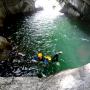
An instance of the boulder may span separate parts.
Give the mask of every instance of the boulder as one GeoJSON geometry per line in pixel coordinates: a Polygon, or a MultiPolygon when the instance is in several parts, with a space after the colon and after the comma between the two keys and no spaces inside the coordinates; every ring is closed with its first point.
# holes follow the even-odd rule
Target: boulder
{"type": "Polygon", "coordinates": [[[7,38],[5,38],[1,36],[0,37],[0,60],[7,60],[9,56],[9,53],[11,49],[11,45],[9,43],[6,39],[7,38]]]}

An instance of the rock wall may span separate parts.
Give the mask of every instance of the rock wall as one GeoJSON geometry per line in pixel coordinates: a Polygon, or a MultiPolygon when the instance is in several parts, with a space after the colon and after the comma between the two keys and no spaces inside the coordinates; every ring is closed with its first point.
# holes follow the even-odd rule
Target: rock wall
{"type": "Polygon", "coordinates": [[[35,4],[34,0],[0,0],[0,27],[3,27],[3,21],[8,14],[13,14],[20,13],[31,12],[35,10],[35,4]]]}
{"type": "Polygon", "coordinates": [[[4,78],[6,77],[0,77],[0,90],[90,90],[90,64],[88,64],[84,66],[79,68],[69,70],[63,71],[53,76],[47,77],[49,78],[40,79],[36,77],[10,77],[4,78]]]}
{"type": "MultiPolygon", "coordinates": [[[[62,10],[62,12],[72,15],[72,16],[81,17],[85,19],[90,19],[90,0],[63,0],[64,4],[64,6],[62,10]]],[[[62,0],[60,0],[60,1],[61,1],[62,0]]]]}
{"type": "Polygon", "coordinates": [[[0,61],[4,60],[8,60],[10,51],[11,50],[11,46],[10,43],[5,39],[7,38],[3,38],[5,37],[0,36],[0,61]]]}
{"type": "Polygon", "coordinates": [[[15,14],[20,12],[24,13],[27,12],[31,12],[35,10],[34,0],[6,0],[6,7],[8,7],[8,11],[12,14],[15,14]]]}
{"type": "Polygon", "coordinates": [[[6,15],[4,5],[3,7],[3,3],[2,0],[0,0],[0,27],[3,27],[3,21],[6,15]]]}

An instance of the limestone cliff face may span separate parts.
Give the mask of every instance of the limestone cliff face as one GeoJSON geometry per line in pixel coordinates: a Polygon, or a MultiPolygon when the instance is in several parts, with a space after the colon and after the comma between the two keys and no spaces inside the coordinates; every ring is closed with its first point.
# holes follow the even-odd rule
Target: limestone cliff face
{"type": "MultiPolygon", "coordinates": [[[[76,16],[76,17],[83,17],[84,19],[90,19],[90,0],[62,0],[65,4],[62,10],[62,12],[72,15],[72,16],[76,16]]],[[[61,1],[61,0],[60,0],[61,1]]]]}
{"type": "Polygon", "coordinates": [[[24,13],[22,12],[29,12],[34,11],[35,7],[34,2],[34,0],[6,0],[6,7],[8,7],[8,11],[12,14],[18,13],[20,12],[24,13]]]}
{"type": "Polygon", "coordinates": [[[0,27],[3,27],[3,21],[5,17],[9,14],[23,13],[27,12],[31,12],[35,10],[35,5],[33,4],[35,4],[34,0],[0,0],[0,27]]]}

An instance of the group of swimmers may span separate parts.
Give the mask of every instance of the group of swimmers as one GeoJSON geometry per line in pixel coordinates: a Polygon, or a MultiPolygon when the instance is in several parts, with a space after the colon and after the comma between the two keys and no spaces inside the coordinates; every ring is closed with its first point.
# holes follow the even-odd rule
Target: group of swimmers
{"type": "Polygon", "coordinates": [[[40,51],[39,51],[36,56],[35,55],[31,61],[35,63],[42,62],[45,64],[48,64],[50,62],[54,62],[58,61],[59,55],[62,54],[62,51],[55,53],[56,54],[52,56],[48,55],[44,56],[42,52],[40,51]]]}

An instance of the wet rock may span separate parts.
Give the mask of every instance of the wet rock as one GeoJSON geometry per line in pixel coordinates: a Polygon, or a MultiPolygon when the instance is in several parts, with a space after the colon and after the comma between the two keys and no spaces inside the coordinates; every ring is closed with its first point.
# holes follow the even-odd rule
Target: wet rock
{"type": "Polygon", "coordinates": [[[11,45],[9,43],[6,39],[7,38],[5,38],[1,36],[0,37],[0,60],[7,60],[9,56],[9,53],[11,49],[11,45]]]}
{"type": "Polygon", "coordinates": [[[19,55],[23,57],[26,55],[20,52],[18,52],[18,56],[19,55]]]}
{"type": "Polygon", "coordinates": [[[1,77],[0,80],[0,90],[90,90],[90,64],[88,64],[82,67],[68,70],[64,71],[61,72],[53,76],[53,75],[46,78],[38,79],[40,78],[34,77],[14,77],[13,80],[11,76],[11,78],[6,77],[8,78],[1,77]]]}
{"type": "Polygon", "coordinates": [[[79,17],[80,17],[80,13],[75,9],[74,8],[73,6],[68,3],[69,4],[65,4],[62,9],[61,12],[66,14],[70,16],[79,17]]]}
{"type": "Polygon", "coordinates": [[[17,76],[21,76],[22,73],[21,72],[20,68],[19,68],[13,73],[17,76]]]}
{"type": "MultiPolygon", "coordinates": [[[[63,0],[63,1],[65,4],[62,10],[61,11],[68,14],[68,15],[72,15],[73,16],[78,17],[78,16],[85,19],[89,19],[90,21],[90,0],[63,0]]],[[[60,1],[61,1],[62,0],[60,0],[60,1]]]]}

